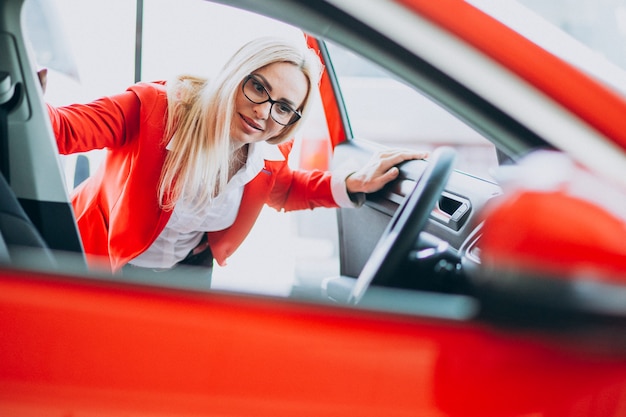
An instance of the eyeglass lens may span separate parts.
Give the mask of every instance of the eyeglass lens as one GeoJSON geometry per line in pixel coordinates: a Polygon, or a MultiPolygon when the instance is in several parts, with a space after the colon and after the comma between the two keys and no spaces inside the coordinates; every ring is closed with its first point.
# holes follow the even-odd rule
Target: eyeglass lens
{"type": "Polygon", "coordinates": [[[271,102],[270,113],[271,117],[278,123],[285,126],[295,122],[299,119],[299,114],[284,102],[272,100],[263,84],[252,76],[249,76],[243,86],[243,92],[247,99],[256,104],[261,104],[267,102],[271,102]]]}

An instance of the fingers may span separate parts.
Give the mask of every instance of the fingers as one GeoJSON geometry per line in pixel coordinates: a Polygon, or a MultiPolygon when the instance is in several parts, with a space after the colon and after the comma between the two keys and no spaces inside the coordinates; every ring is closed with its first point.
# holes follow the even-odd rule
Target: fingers
{"type": "Polygon", "coordinates": [[[381,167],[383,171],[387,171],[391,167],[399,164],[402,162],[409,160],[424,159],[428,156],[428,152],[419,151],[399,150],[389,150],[380,152],[377,156],[373,157],[378,160],[381,167]]]}
{"type": "Polygon", "coordinates": [[[379,163],[364,166],[364,167],[350,175],[346,180],[346,185],[349,192],[362,192],[369,193],[378,191],[391,181],[398,177],[400,170],[395,166],[383,166],[379,163]]]}
{"type": "Polygon", "coordinates": [[[428,152],[424,151],[420,151],[403,149],[390,149],[388,150],[380,151],[377,155],[381,158],[395,158],[399,157],[403,159],[423,159],[428,156],[428,152]]]}
{"type": "Polygon", "coordinates": [[[398,177],[400,170],[396,167],[394,166],[388,170],[380,177],[380,179],[383,183],[383,185],[392,180],[398,177]]]}
{"type": "Polygon", "coordinates": [[[369,193],[378,191],[391,181],[397,178],[400,172],[397,165],[408,160],[423,159],[429,156],[427,152],[394,149],[382,151],[373,156],[369,163],[346,178],[346,186],[348,191],[352,193],[361,192],[369,193]]]}
{"type": "Polygon", "coordinates": [[[380,189],[390,182],[397,178],[400,172],[398,168],[394,166],[393,167],[386,171],[384,174],[377,178],[378,182],[376,186],[376,191],[380,189]]]}

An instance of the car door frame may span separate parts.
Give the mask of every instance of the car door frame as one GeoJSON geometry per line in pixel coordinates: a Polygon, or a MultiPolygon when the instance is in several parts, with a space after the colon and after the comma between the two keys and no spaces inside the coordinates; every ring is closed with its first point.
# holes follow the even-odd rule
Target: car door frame
{"type": "MultiPolygon", "coordinates": [[[[425,168],[423,161],[403,165],[399,180],[387,186],[381,191],[368,196],[363,207],[356,212],[350,208],[341,208],[337,210],[337,220],[339,243],[339,266],[340,276],[353,278],[357,277],[397,208],[407,194],[411,190],[425,168]],[[362,228],[366,223],[368,228],[362,228]]],[[[310,47],[318,51],[325,69],[320,85],[321,98],[327,119],[329,133],[334,152],[333,161],[333,168],[339,168],[347,161],[356,161],[364,165],[375,153],[384,150],[384,146],[354,137],[339,82],[333,66],[332,59],[324,41],[308,34],[307,41],[310,47]]],[[[445,237],[459,248],[469,231],[460,234],[458,229],[452,232],[431,218],[426,230],[436,231],[438,236],[445,237]]],[[[479,201],[476,208],[482,207],[486,200],[485,196],[492,197],[500,192],[500,188],[488,181],[478,183],[479,190],[472,194],[472,198],[479,201]]],[[[529,132],[511,121],[506,121],[507,129],[523,131],[539,143],[542,142],[529,132]]],[[[470,228],[477,213],[469,209],[464,222],[470,228]]],[[[463,182],[463,174],[457,173],[451,181],[458,184],[463,182]]],[[[500,121],[507,120],[504,116],[498,115],[494,117],[500,121]]],[[[447,79],[447,82],[462,90],[458,84],[447,79]]],[[[428,73],[433,73],[433,69],[425,65],[428,73]]],[[[434,78],[446,78],[441,74],[436,74],[434,78]]],[[[455,198],[453,190],[447,198],[455,198]]],[[[470,96],[467,92],[462,92],[458,95],[470,96]]]]}

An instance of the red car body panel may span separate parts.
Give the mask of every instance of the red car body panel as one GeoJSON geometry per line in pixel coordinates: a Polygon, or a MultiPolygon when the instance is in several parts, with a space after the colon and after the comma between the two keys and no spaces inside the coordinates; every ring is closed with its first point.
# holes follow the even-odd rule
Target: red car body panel
{"type": "Polygon", "coordinates": [[[626,359],[610,347],[573,334],[551,335],[440,321],[411,319],[403,316],[243,296],[203,293],[63,278],[4,272],[0,282],[0,335],[0,414],[8,416],[61,415],[294,416],[350,415],[373,416],[510,416],[535,415],[566,416],[617,416],[626,414],[626,359]]]}
{"type": "MultiPolygon", "coordinates": [[[[341,111],[339,107],[339,101],[335,89],[331,80],[329,71],[323,71],[319,85],[319,89],[327,125],[330,141],[333,149],[338,144],[346,140],[348,137],[341,115],[341,111]]],[[[307,43],[309,47],[316,51],[321,50],[317,39],[311,36],[307,36],[307,43]]],[[[323,61],[323,57],[319,58],[323,61]]]]}
{"type": "Polygon", "coordinates": [[[481,244],[482,263],[496,269],[506,269],[541,273],[563,280],[581,281],[585,278],[617,285],[625,284],[626,252],[624,245],[624,236],[626,236],[626,225],[624,221],[596,204],[568,194],[562,191],[523,191],[497,202],[488,212],[482,231],[481,244]],[[524,215],[533,212],[533,217],[524,215]]]}

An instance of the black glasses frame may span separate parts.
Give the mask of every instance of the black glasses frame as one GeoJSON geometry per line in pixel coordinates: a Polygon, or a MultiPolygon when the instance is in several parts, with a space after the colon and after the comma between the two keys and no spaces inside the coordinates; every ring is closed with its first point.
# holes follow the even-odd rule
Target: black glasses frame
{"type": "Polygon", "coordinates": [[[269,113],[271,118],[277,123],[283,126],[289,126],[295,123],[301,119],[302,115],[299,111],[292,108],[286,103],[282,101],[277,101],[272,99],[269,93],[265,87],[260,79],[253,74],[249,74],[244,80],[242,84],[242,91],[245,97],[251,102],[257,104],[262,104],[268,102],[270,103],[270,109],[269,113]],[[251,80],[257,82],[263,89],[268,99],[261,101],[256,101],[250,98],[245,92],[245,85],[251,80]],[[293,113],[291,120],[286,124],[279,121],[273,116],[272,111],[273,107],[275,103],[288,107],[293,113]]]}

